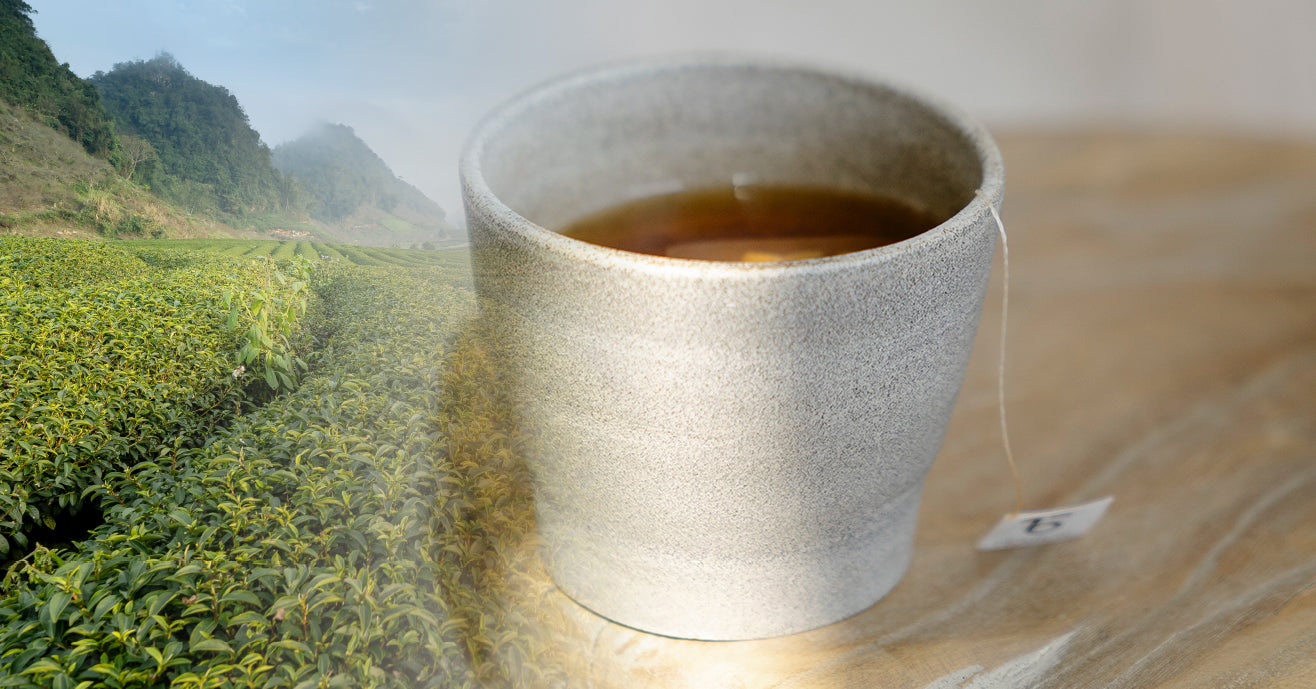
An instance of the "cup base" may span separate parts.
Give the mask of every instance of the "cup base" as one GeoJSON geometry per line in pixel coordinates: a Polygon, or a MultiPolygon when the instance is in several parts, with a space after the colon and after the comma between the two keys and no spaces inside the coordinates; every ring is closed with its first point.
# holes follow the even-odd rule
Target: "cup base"
{"type": "Polygon", "coordinates": [[[860,613],[884,598],[899,582],[909,567],[922,483],[897,498],[862,516],[862,523],[835,523],[835,532],[857,535],[839,539],[823,548],[765,555],[761,558],[717,561],[684,559],[677,553],[645,553],[613,542],[602,543],[546,532],[541,556],[557,587],[570,599],[596,615],[638,631],[672,638],[709,641],[753,640],[790,635],[830,625],[860,613]]]}

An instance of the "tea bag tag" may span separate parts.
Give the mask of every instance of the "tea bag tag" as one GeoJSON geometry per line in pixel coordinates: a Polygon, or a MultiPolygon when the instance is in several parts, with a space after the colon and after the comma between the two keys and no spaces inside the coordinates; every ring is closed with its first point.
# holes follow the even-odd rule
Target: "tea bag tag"
{"type": "Polygon", "coordinates": [[[1070,506],[1028,511],[1022,511],[1023,495],[1022,482],[1014,459],[1009,437],[1005,400],[1005,361],[1007,322],[1009,302],[1009,253],[1007,232],[996,207],[989,196],[977,189],[974,193],[985,202],[998,229],[1002,248],[1002,304],[997,384],[999,420],[1003,448],[1013,478],[1016,496],[1016,510],[1004,516],[996,526],[978,542],[977,549],[983,551],[1042,545],[1077,538],[1083,535],[1102,517],[1113,500],[1113,495],[1070,506]]]}
{"type": "Polygon", "coordinates": [[[1107,496],[1071,506],[1020,512],[1004,516],[997,525],[978,542],[977,550],[985,551],[1041,545],[1074,539],[1082,536],[1102,517],[1113,500],[1113,496],[1107,496]]]}

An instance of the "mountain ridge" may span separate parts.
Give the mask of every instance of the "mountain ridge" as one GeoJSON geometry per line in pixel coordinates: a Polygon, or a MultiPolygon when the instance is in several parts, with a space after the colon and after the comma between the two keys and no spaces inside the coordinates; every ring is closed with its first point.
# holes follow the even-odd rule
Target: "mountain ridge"
{"type": "Polygon", "coordinates": [[[452,239],[453,229],[447,222],[444,210],[415,187],[398,178],[387,165],[355,132],[350,126],[322,121],[294,140],[280,144],[273,149],[272,160],[276,169],[297,179],[307,194],[307,209],[312,218],[329,225],[347,226],[353,233],[386,236],[390,234],[411,235],[417,242],[452,239]]]}
{"type": "Polygon", "coordinates": [[[345,142],[328,148],[342,159],[325,160],[291,174],[274,167],[272,151],[250,125],[235,93],[195,77],[166,52],[148,60],[123,62],[86,80],[73,73],[36,34],[32,8],[21,0],[0,0],[0,164],[0,232],[107,238],[227,236],[289,238],[317,237],[327,241],[394,246],[460,242],[460,233],[447,223],[443,209],[414,187],[397,178],[383,161],[344,124],[345,142]],[[77,145],[72,148],[41,132],[43,127],[77,145]]]}

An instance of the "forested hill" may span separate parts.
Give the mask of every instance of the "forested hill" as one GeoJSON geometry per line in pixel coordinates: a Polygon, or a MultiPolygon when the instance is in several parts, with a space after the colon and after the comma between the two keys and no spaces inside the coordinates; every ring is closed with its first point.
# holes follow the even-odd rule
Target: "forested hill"
{"type": "Polygon", "coordinates": [[[272,160],[277,169],[296,178],[305,190],[308,198],[307,207],[312,217],[332,226],[348,228],[355,234],[367,233],[409,242],[443,239],[452,234],[443,209],[414,187],[397,178],[389,168],[350,127],[339,124],[322,123],[296,140],[276,146],[272,160]]]}
{"type": "Polygon", "coordinates": [[[245,234],[214,219],[188,214],[126,178],[124,149],[93,85],[75,74],[67,64],[60,64],[48,45],[39,38],[33,20],[34,10],[22,0],[0,0],[0,234],[115,238],[225,236],[245,234]]]}
{"type": "Polygon", "coordinates": [[[389,246],[418,246],[460,242],[461,236],[445,222],[443,209],[394,176],[385,164],[345,126],[328,125],[282,148],[281,158],[299,177],[275,169],[272,152],[251,125],[235,94],[192,75],[170,55],[122,63],[84,80],[58,60],[38,34],[40,16],[24,0],[0,0],[0,233],[117,237],[269,236],[282,239],[318,238],[323,240],[389,246]]]}
{"type": "Polygon", "coordinates": [[[124,143],[125,156],[129,158],[133,178],[191,212],[241,218],[259,214],[298,211],[297,187],[272,167],[270,151],[250,124],[236,97],[225,89],[192,76],[170,55],[162,54],[151,60],[119,63],[108,73],[98,72],[91,78],[124,143]]]}
{"type": "Polygon", "coordinates": [[[110,156],[115,148],[115,136],[95,88],[72,72],[67,63],[60,64],[44,41],[38,38],[31,19],[32,8],[21,0],[0,0],[0,99],[27,111],[45,123],[76,141],[90,154],[104,158],[110,156]]]}

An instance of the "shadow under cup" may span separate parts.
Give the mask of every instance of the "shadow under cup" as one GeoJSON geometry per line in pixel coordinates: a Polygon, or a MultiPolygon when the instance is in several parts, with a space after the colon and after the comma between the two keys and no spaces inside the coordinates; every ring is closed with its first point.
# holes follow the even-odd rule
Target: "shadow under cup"
{"type": "Polygon", "coordinates": [[[997,235],[987,204],[975,191],[1000,204],[1004,174],[998,149],[983,128],[958,114],[881,84],[801,67],[733,61],[664,61],[613,67],[556,81],[507,104],[479,127],[464,152],[461,169],[481,316],[490,318],[520,427],[531,440],[527,458],[536,480],[536,510],[545,564],[562,592],[604,617],[644,631],[681,638],[725,640],[771,637],[816,628],[857,614],[888,593],[908,567],[923,480],[937,452],[966,366],[986,287],[997,235]],[[644,194],[744,183],[759,185],[829,187],[893,197],[948,220],[921,235],[885,247],[814,260],[761,264],[683,260],[624,252],[563,237],[552,229],[644,194]]]}

